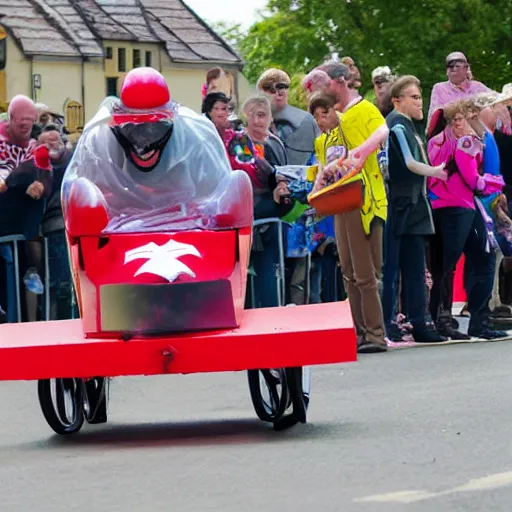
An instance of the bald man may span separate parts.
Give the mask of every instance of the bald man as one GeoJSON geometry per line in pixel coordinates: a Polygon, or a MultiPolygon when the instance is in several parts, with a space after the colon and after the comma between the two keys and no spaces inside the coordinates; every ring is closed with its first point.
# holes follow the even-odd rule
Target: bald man
{"type": "Polygon", "coordinates": [[[11,100],[8,110],[8,121],[0,127],[0,192],[5,191],[6,187],[5,181],[12,171],[25,161],[32,157],[36,141],[31,138],[31,132],[38,115],[37,107],[31,99],[23,95],[18,95],[11,100]]]}

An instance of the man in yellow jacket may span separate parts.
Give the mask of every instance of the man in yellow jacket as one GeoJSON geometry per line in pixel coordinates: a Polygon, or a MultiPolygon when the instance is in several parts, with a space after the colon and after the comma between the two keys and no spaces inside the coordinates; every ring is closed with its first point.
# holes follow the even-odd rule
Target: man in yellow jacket
{"type": "MultiPolygon", "coordinates": [[[[387,199],[384,181],[377,160],[377,152],[382,143],[387,139],[389,131],[384,118],[373,104],[363,99],[356,90],[349,86],[351,75],[349,67],[337,61],[331,61],[319,67],[313,72],[324,71],[329,78],[328,85],[324,89],[335,97],[337,105],[341,108],[339,131],[348,156],[361,169],[364,193],[362,209],[336,215],[335,224],[337,243],[343,272],[346,284],[358,341],[358,352],[363,353],[383,352],[387,349],[381,302],[379,292],[379,280],[381,275],[383,230],[387,215],[387,199]]],[[[310,88],[309,92],[316,92],[310,88]]]]}

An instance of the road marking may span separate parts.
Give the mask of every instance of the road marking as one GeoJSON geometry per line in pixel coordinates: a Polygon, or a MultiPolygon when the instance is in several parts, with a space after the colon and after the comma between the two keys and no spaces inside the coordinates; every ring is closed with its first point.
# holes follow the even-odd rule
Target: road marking
{"type": "Polygon", "coordinates": [[[473,479],[462,485],[444,491],[436,492],[431,492],[424,490],[410,490],[394,492],[355,499],[354,502],[365,503],[399,503],[408,504],[438,497],[449,494],[464,492],[475,492],[491,490],[503,487],[512,486],[512,471],[489,475],[481,478],[473,479]]]}
{"type": "Polygon", "coordinates": [[[439,493],[432,493],[422,490],[411,490],[409,491],[401,491],[378,495],[370,496],[354,500],[356,502],[370,502],[374,503],[378,502],[383,503],[401,503],[405,504],[417,502],[437,496],[439,493]]]}
{"type": "Polygon", "coordinates": [[[476,479],[471,480],[467,483],[451,490],[451,492],[468,492],[488,490],[512,485],[512,472],[507,472],[499,473],[476,479]]]}

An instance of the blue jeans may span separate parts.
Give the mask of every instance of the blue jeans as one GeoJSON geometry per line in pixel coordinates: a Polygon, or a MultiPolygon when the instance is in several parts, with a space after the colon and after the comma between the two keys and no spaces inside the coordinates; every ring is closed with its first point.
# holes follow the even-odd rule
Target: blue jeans
{"type": "Polygon", "coordinates": [[[322,266],[323,255],[322,255],[316,251],[311,255],[310,286],[310,304],[318,304],[322,302],[323,278],[323,264],[322,266]]]}
{"type": "Polygon", "coordinates": [[[344,289],[342,275],[339,265],[339,257],[337,252],[335,243],[330,243],[321,255],[317,252],[312,254],[312,265],[310,274],[311,290],[311,294],[310,303],[324,303],[335,302],[341,300],[345,300],[346,296],[344,289]]]}
{"type": "Polygon", "coordinates": [[[66,237],[64,230],[47,234],[48,242],[50,303],[51,319],[60,320],[74,318],[78,318],[78,310],[74,296],[74,290],[70,267],[66,237]]]}
{"type": "Polygon", "coordinates": [[[246,301],[246,307],[262,308],[279,306],[279,302],[277,274],[279,263],[279,248],[278,229],[275,224],[270,224],[264,232],[258,227],[259,234],[258,247],[253,248],[251,255],[250,267],[254,275],[253,282],[254,287],[251,286],[251,279],[249,279],[248,291],[246,301]]]}

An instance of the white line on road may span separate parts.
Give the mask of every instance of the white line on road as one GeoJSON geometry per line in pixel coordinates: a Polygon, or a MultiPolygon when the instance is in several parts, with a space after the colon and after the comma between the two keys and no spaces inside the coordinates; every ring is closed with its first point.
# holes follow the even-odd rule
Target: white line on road
{"type": "Polygon", "coordinates": [[[376,503],[374,502],[389,503],[413,503],[434,497],[441,493],[432,493],[422,490],[412,490],[408,491],[401,491],[378,495],[375,495],[353,500],[356,502],[369,502],[376,503]]]}
{"type": "Polygon", "coordinates": [[[466,492],[488,490],[512,485],[512,471],[490,475],[482,478],[470,480],[468,483],[456,488],[452,489],[451,492],[466,492]]]}
{"type": "Polygon", "coordinates": [[[508,472],[504,472],[486,476],[481,478],[471,480],[465,484],[440,492],[431,492],[424,490],[414,490],[393,492],[384,494],[376,495],[355,499],[354,502],[391,503],[412,503],[421,501],[448,494],[463,492],[473,492],[490,490],[512,485],[512,471],[508,472]]]}

